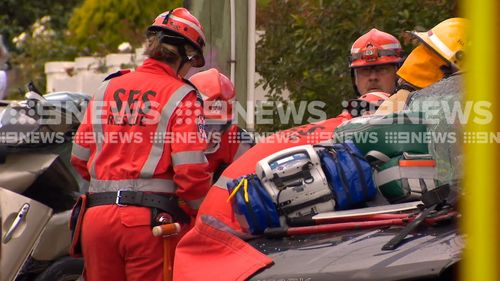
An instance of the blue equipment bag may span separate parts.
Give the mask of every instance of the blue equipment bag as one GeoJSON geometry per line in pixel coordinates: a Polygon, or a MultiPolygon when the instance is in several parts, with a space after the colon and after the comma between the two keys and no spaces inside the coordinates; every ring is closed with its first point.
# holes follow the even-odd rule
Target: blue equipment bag
{"type": "Polygon", "coordinates": [[[323,148],[318,151],[322,163],[322,167],[335,197],[336,205],[335,210],[341,210],[352,209],[363,203],[374,199],[377,193],[377,190],[372,177],[372,168],[364,158],[359,150],[352,141],[335,144],[328,146],[314,146],[323,148]]]}
{"type": "Polygon", "coordinates": [[[269,194],[255,174],[251,174],[244,177],[241,177],[236,180],[230,181],[226,184],[231,195],[229,198],[231,201],[238,220],[243,229],[253,234],[262,234],[267,227],[280,227],[280,221],[278,211],[269,194]]]}

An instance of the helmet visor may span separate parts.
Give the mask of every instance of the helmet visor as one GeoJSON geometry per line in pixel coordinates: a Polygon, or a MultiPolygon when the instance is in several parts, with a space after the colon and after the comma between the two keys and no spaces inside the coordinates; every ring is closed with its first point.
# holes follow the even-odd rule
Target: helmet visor
{"type": "Polygon", "coordinates": [[[161,43],[170,44],[174,45],[179,46],[183,45],[187,43],[187,40],[183,37],[172,34],[170,34],[163,32],[159,32],[158,34],[161,43]]]}
{"type": "Polygon", "coordinates": [[[419,88],[424,88],[433,84],[444,78],[444,74],[442,68],[448,66],[448,63],[445,61],[437,54],[421,43],[409,55],[397,73],[398,76],[410,84],[419,88]]]}

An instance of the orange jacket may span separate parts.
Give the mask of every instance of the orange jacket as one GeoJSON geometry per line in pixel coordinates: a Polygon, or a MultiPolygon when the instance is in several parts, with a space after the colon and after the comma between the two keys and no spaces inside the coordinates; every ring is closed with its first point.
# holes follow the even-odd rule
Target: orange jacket
{"type": "Polygon", "coordinates": [[[346,118],[339,117],[301,126],[277,133],[267,138],[253,147],[224,171],[218,181],[213,185],[199,211],[195,226],[181,240],[176,249],[176,258],[174,266],[174,280],[178,281],[219,280],[224,281],[245,280],[259,270],[272,264],[272,260],[251,246],[239,237],[245,237],[234,215],[231,204],[227,202],[228,194],[226,183],[231,180],[247,174],[254,173],[256,164],[259,160],[276,152],[290,147],[307,144],[313,144],[330,139],[335,128],[346,118]]]}
{"type": "Polygon", "coordinates": [[[75,168],[85,179],[90,180],[89,192],[116,191],[122,189],[142,191],[175,193],[189,205],[192,215],[198,209],[209,188],[210,182],[207,160],[203,152],[206,147],[206,135],[204,129],[203,117],[198,115],[201,110],[193,110],[197,105],[198,98],[196,90],[178,77],[168,65],[152,59],[148,59],[136,71],[123,74],[114,74],[112,79],[105,80],[89,104],[83,121],[75,135],[71,161],[75,168]]]}

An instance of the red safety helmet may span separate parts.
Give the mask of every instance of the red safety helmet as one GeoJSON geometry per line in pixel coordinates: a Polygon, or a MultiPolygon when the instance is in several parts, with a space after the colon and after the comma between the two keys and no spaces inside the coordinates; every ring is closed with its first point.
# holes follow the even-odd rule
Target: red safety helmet
{"type": "Polygon", "coordinates": [[[356,99],[352,99],[344,103],[344,108],[352,117],[356,117],[375,112],[382,103],[390,97],[389,93],[381,92],[369,92],[356,99]]]}
{"type": "Polygon", "coordinates": [[[199,54],[195,56],[190,56],[189,59],[194,67],[201,67],[206,63],[203,54],[203,48],[205,45],[205,36],[203,27],[196,17],[194,17],[186,8],[177,8],[170,11],[165,12],[156,17],[152,25],[148,27],[148,31],[157,31],[157,30],[166,32],[165,37],[169,40],[174,42],[184,39],[188,41],[196,50],[199,54]]]}
{"type": "Polygon", "coordinates": [[[349,62],[350,62],[349,67],[352,68],[385,64],[400,64],[403,60],[403,51],[400,43],[398,39],[390,34],[373,28],[368,32],[357,39],[353,44],[351,48],[351,52],[349,62]]]}
{"type": "Polygon", "coordinates": [[[231,80],[214,68],[194,74],[189,80],[196,86],[202,97],[204,102],[204,113],[207,124],[213,123],[220,124],[231,124],[233,117],[233,105],[235,98],[235,90],[231,80]]]}

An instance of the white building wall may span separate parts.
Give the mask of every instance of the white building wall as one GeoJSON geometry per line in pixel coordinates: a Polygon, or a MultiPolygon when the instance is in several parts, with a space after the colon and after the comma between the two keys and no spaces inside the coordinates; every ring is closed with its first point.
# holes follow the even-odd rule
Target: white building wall
{"type": "Polygon", "coordinates": [[[123,53],[109,54],[105,57],[92,57],[88,56],[76,58],[73,62],[69,61],[61,61],[47,62],[45,65],[45,73],[47,77],[47,82],[46,86],[47,92],[65,91],[78,92],[94,95],[100,84],[106,76],[123,68],[128,69],[134,69],[143,62],[144,58],[143,54],[143,48],[138,48],[135,53],[123,53]]]}
{"type": "Polygon", "coordinates": [[[46,86],[47,92],[52,92],[64,90],[69,91],[77,91],[77,81],[74,75],[74,68],[75,62],[69,61],[55,61],[53,62],[49,62],[45,64],[45,71],[47,78],[47,82],[46,86]]]}
{"type": "MultiPolygon", "coordinates": [[[[142,64],[145,58],[143,54],[144,48],[137,48],[134,53],[117,53],[109,54],[105,57],[79,57],[72,61],[59,61],[47,62],[45,65],[45,73],[47,77],[47,82],[46,86],[47,92],[65,91],[76,92],[80,92],[93,95],[102,81],[106,76],[123,68],[128,69],[135,69],[135,67],[142,64]]],[[[255,100],[263,101],[268,99],[265,96],[267,92],[260,86],[255,88],[255,100]]],[[[255,81],[258,81],[261,77],[257,72],[255,75],[255,81]]],[[[288,92],[285,92],[284,97],[286,100],[288,97],[288,92]]]]}
{"type": "Polygon", "coordinates": [[[77,91],[89,94],[94,95],[100,84],[107,75],[108,74],[105,58],[99,57],[79,57],[75,59],[75,66],[77,91]]]}

